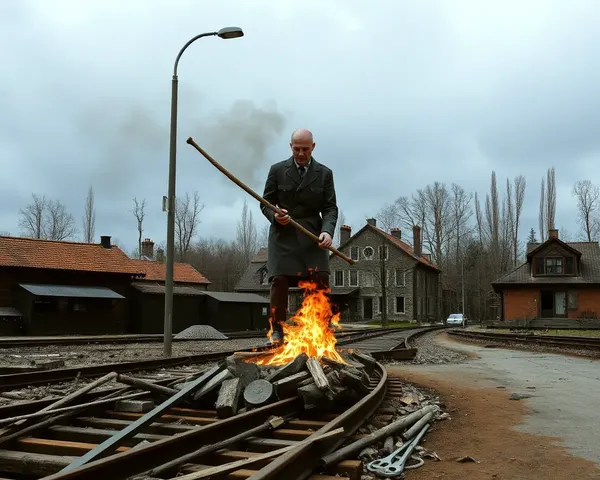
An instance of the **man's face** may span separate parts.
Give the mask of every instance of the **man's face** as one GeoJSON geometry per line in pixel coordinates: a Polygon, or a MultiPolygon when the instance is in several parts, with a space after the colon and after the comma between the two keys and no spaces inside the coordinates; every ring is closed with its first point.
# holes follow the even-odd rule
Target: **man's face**
{"type": "Polygon", "coordinates": [[[315,146],[315,143],[309,139],[305,139],[300,137],[301,138],[295,138],[290,144],[292,151],[294,159],[300,166],[307,164],[310,159],[315,146]]]}

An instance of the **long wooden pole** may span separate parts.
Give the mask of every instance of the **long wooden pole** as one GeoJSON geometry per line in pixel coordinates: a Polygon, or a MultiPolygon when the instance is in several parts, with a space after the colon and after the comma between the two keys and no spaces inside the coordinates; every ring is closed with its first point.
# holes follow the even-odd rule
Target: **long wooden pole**
{"type": "MultiPolygon", "coordinates": [[[[192,137],[189,137],[186,142],[195,148],[212,164],[232,181],[244,190],[262,204],[274,212],[284,216],[285,214],[280,208],[272,204],[255,192],[241,181],[234,176],[223,167],[215,160],[194,141],[192,137]]],[[[290,217],[290,224],[308,236],[317,243],[319,243],[319,238],[300,224],[290,217]]],[[[352,264],[356,263],[352,259],[340,252],[335,247],[331,246],[327,248],[334,254],[348,263],[352,264]]]]}

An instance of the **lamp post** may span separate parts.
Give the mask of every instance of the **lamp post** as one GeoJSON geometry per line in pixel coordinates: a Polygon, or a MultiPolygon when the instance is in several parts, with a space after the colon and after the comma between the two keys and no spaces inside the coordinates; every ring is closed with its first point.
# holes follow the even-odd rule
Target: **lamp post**
{"type": "Polygon", "coordinates": [[[192,38],[182,47],[177,56],[174,65],[172,81],[171,106],[170,133],[169,166],[168,195],[167,202],[167,235],[166,258],[165,304],[164,327],[164,355],[169,358],[172,353],[172,322],[173,300],[173,285],[175,226],[176,188],[176,146],[178,91],[178,77],[177,72],[179,61],[183,53],[192,43],[201,38],[211,36],[217,36],[223,39],[241,38],[244,34],[241,28],[235,27],[226,27],[216,32],[209,32],[200,34],[192,38]]]}

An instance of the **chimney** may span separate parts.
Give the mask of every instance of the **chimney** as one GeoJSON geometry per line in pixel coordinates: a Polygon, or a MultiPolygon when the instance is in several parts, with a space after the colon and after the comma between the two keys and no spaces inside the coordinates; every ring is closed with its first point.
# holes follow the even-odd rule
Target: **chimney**
{"type": "Polygon", "coordinates": [[[148,258],[152,259],[154,256],[154,242],[149,238],[145,238],[141,245],[141,255],[148,258]]]}
{"type": "Polygon", "coordinates": [[[341,225],[340,230],[340,245],[342,245],[346,243],[350,239],[351,235],[351,226],[347,225],[341,225]]]}
{"type": "Polygon", "coordinates": [[[422,253],[421,236],[421,229],[419,226],[415,225],[414,227],[413,225],[413,247],[414,253],[417,257],[421,257],[422,253]]]}
{"type": "Polygon", "coordinates": [[[549,233],[548,234],[550,239],[554,238],[559,239],[559,233],[558,229],[549,229],[549,233]]]}
{"type": "Polygon", "coordinates": [[[396,238],[401,240],[401,230],[398,228],[392,228],[390,231],[391,235],[395,237],[396,238]]]}
{"type": "Polygon", "coordinates": [[[376,219],[374,218],[370,218],[366,220],[367,222],[367,224],[372,225],[370,226],[376,227],[376,219]]]}
{"type": "Polygon", "coordinates": [[[102,247],[106,249],[110,249],[111,247],[111,236],[101,236],[100,238],[102,247]]]}
{"type": "Polygon", "coordinates": [[[423,253],[422,255],[427,261],[431,262],[432,260],[432,254],[430,253],[423,253]]]}
{"type": "Polygon", "coordinates": [[[164,261],[164,251],[162,248],[158,248],[156,254],[156,261],[160,263],[163,263],[164,261]]]}

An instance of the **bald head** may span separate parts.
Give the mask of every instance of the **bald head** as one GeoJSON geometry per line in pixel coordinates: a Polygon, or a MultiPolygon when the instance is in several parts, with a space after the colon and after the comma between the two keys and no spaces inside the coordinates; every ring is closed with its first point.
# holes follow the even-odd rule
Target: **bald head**
{"type": "Polygon", "coordinates": [[[302,128],[300,128],[295,130],[292,134],[291,138],[291,142],[294,143],[295,140],[302,141],[306,141],[311,143],[312,145],[313,141],[313,134],[309,130],[302,128]]]}
{"type": "Polygon", "coordinates": [[[294,159],[299,165],[303,166],[309,162],[315,146],[312,133],[308,129],[301,128],[294,131],[291,137],[290,147],[291,147],[294,159]]]}

